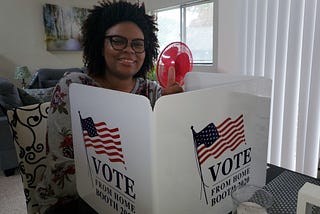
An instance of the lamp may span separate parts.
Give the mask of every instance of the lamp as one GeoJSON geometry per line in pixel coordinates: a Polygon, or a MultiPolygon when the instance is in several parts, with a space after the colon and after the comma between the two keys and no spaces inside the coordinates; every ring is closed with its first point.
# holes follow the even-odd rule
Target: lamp
{"type": "Polygon", "coordinates": [[[19,66],[16,68],[15,75],[15,79],[22,79],[22,87],[25,88],[26,84],[25,79],[30,77],[31,75],[29,71],[27,66],[19,66]]]}

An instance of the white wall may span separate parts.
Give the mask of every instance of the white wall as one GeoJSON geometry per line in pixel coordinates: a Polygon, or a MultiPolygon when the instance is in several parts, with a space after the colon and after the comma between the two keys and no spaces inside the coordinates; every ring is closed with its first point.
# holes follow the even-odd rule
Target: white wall
{"type": "MultiPolygon", "coordinates": [[[[0,13],[0,76],[8,78],[14,83],[19,84],[19,82],[13,79],[15,68],[20,65],[27,65],[32,72],[41,67],[54,68],[82,67],[82,52],[50,52],[46,51],[44,30],[42,12],[42,4],[49,3],[65,6],[72,6],[90,8],[100,0],[5,0],[1,0],[0,13]]],[[[218,49],[217,72],[236,72],[240,64],[238,54],[239,51],[237,31],[237,0],[218,0],[219,10],[218,49]]],[[[171,7],[173,4],[190,1],[188,0],[144,0],[147,9],[159,8],[164,4],[171,7]]],[[[195,70],[214,72],[211,67],[206,67],[196,68],[195,66],[195,70]]]]}
{"type": "Polygon", "coordinates": [[[18,85],[18,81],[14,80],[14,74],[16,66],[23,65],[27,65],[32,73],[38,68],[42,67],[53,68],[82,67],[82,52],[46,52],[44,26],[43,24],[42,9],[43,4],[48,3],[64,6],[70,6],[90,8],[94,4],[96,4],[98,0],[25,0],[1,0],[0,13],[0,76],[5,77],[18,85]]]}
{"type": "Polygon", "coordinates": [[[238,28],[241,27],[238,23],[240,22],[239,17],[239,9],[238,0],[219,0],[219,24],[218,34],[219,32],[218,39],[218,72],[238,73],[240,64],[241,65],[239,56],[240,50],[239,51],[240,45],[240,38],[238,34],[238,28]]]}

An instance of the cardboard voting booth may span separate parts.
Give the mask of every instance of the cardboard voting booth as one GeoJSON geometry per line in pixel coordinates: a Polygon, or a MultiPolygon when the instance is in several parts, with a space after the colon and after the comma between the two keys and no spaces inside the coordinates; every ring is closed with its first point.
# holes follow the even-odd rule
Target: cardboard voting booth
{"type": "Polygon", "coordinates": [[[120,213],[133,214],[160,214],[229,213],[232,209],[231,193],[241,186],[249,183],[261,186],[265,185],[270,108],[271,81],[263,78],[259,78],[207,73],[191,72],[185,78],[185,92],[161,97],[152,110],[149,100],[142,96],[77,84],[70,85],[70,97],[77,184],[77,189],[81,197],[91,206],[100,213],[116,214],[120,213]]]}

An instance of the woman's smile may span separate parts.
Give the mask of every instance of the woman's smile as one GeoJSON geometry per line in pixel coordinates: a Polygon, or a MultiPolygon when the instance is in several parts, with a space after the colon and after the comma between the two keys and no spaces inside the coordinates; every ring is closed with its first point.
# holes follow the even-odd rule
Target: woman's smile
{"type": "Polygon", "coordinates": [[[118,60],[121,64],[128,65],[128,66],[132,65],[136,63],[136,60],[128,58],[119,58],[118,60]]]}

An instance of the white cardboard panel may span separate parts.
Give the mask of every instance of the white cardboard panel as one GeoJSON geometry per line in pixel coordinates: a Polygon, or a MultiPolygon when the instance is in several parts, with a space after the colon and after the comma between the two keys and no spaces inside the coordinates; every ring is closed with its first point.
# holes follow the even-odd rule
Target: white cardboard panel
{"type": "Polygon", "coordinates": [[[100,213],[120,213],[125,210],[129,213],[141,213],[142,210],[147,213],[152,213],[152,207],[151,152],[151,131],[152,127],[151,122],[151,108],[149,100],[145,97],[93,87],[76,84],[72,84],[70,88],[73,136],[74,144],[77,187],[80,196],[85,200],[100,213]],[[106,122],[108,128],[119,128],[119,132],[125,163],[112,163],[108,160],[108,156],[104,154],[97,155],[92,147],[85,149],[80,120],[78,113],[79,111],[83,119],[90,117],[96,122],[106,122]],[[97,158],[95,163],[92,157],[97,158]],[[97,174],[96,167],[99,169],[97,174]],[[90,167],[91,173],[88,172],[90,167]]]}
{"type": "Polygon", "coordinates": [[[232,210],[232,202],[230,198],[231,191],[236,187],[239,187],[239,182],[254,184],[260,186],[265,184],[268,135],[270,99],[251,95],[234,92],[230,92],[223,89],[211,89],[188,92],[184,94],[179,94],[169,97],[160,98],[155,108],[156,118],[156,138],[154,162],[156,171],[154,176],[157,189],[155,191],[156,213],[211,213],[213,209],[217,213],[226,213],[232,210]],[[192,125],[198,132],[210,123],[218,124],[229,117],[235,118],[240,115],[244,115],[245,139],[245,143],[241,145],[234,151],[227,151],[218,159],[210,158],[201,166],[202,175],[206,185],[207,203],[204,197],[204,193],[201,187],[201,181],[195,156],[194,142],[191,130],[192,125]],[[232,163],[233,166],[228,175],[223,176],[219,170],[219,175],[214,182],[209,168],[217,165],[221,162],[220,171],[224,165],[227,169],[232,163]],[[244,151],[248,149],[251,151],[250,155],[251,159],[250,163],[242,164],[244,151]],[[234,155],[240,153],[238,162],[234,155]],[[239,178],[236,180],[232,180],[237,174],[239,178]],[[237,169],[236,164],[240,164],[237,169]]]}
{"type": "MultiPolygon", "coordinates": [[[[158,100],[153,111],[148,100],[142,96],[76,84],[71,85],[70,90],[77,183],[77,188],[81,197],[100,213],[148,213],[152,214],[226,213],[232,210],[231,191],[246,183],[255,184],[261,186],[265,184],[270,104],[270,81],[261,78],[245,77],[223,78],[211,85],[209,79],[215,79],[215,75],[211,76],[199,74],[187,78],[186,84],[194,79],[196,84],[188,92],[162,97],[158,100]],[[210,155],[200,166],[195,142],[195,136],[191,129],[198,133],[208,125],[212,123],[217,127],[226,119],[234,120],[239,117],[243,119],[242,123],[236,121],[234,127],[243,125],[244,135],[240,144],[235,147],[230,140],[221,144],[220,156],[210,155]],[[95,149],[84,146],[83,130],[78,111],[83,119],[90,117],[95,122],[105,122],[109,128],[119,128],[122,151],[125,163],[111,163],[108,155],[95,153],[95,149]]],[[[221,133],[220,140],[228,136],[221,133]]],[[[238,133],[230,125],[232,133],[238,133]]],[[[217,141],[212,142],[211,147],[215,147],[217,141]]]]}

